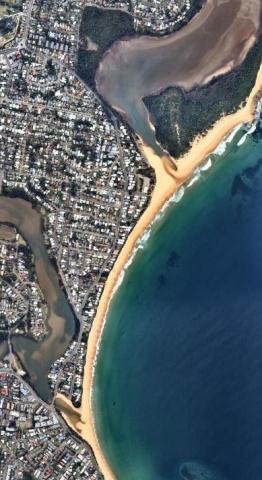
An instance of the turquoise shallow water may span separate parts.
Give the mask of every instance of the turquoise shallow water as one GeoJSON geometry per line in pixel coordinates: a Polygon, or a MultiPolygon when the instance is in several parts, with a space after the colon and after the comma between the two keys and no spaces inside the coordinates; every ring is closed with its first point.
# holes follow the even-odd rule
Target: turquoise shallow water
{"type": "Polygon", "coordinates": [[[143,249],[136,256],[111,304],[102,340],[95,377],[94,404],[98,436],[108,460],[118,480],[261,480],[262,462],[261,448],[262,430],[262,159],[262,136],[259,130],[240,147],[236,146],[237,138],[209,171],[202,175],[200,181],[188,190],[177,206],[171,205],[160,220],[154,225],[150,238],[143,249]]]}

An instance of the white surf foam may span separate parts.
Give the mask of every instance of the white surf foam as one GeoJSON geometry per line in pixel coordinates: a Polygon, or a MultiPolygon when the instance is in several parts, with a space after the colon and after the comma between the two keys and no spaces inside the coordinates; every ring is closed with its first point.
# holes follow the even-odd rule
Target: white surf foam
{"type": "Polygon", "coordinates": [[[243,128],[244,124],[245,123],[240,123],[242,124],[237,125],[227,137],[221,142],[217,148],[213,153],[213,154],[218,155],[220,156],[224,154],[226,150],[228,144],[232,142],[237,133],[243,128]]]}
{"type": "Polygon", "coordinates": [[[201,167],[200,165],[200,170],[202,171],[206,171],[212,167],[212,162],[210,158],[208,158],[208,159],[201,167]]]}

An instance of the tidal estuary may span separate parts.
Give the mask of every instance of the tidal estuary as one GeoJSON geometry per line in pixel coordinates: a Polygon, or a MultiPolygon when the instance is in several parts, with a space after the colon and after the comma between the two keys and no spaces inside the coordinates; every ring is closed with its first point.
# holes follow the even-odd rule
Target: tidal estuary
{"type": "Polygon", "coordinates": [[[105,54],[96,73],[96,88],[106,102],[120,112],[139,136],[161,156],[165,153],[156,141],[154,131],[149,122],[149,114],[142,98],[158,93],[171,85],[190,90],[195,87],[205,85],[213,78],[230,71],[241,64],[256,40],[260,29],[261,1],[257,0],[206,0],[202,9],[192,20],[189,24],[177,32],[160,38],[149,36],[139,36],[132,38],[121,39],[115,42],[105,54]]]}
{"type": "MultiPolygon", "coordinates": [[[[110,306],[93,383],[94,361],[104,318],[100,313],[90,333],[85,374],[89,379],[83,394],[81,407],[77,410],[62,395],[57,404],[69,420],[69,424],[91,445],[97,457],[104,461],[99,443],[117,480],[260,480],[262,465],[259,440],[262,435],[262,417],[259,406],[262,401],[262,330],[261,326],[262,246],[261,242],[262,164],[260,153],[262,143],[260,129],[239,148],[233,143],[223,158],[214,158],[215,164],[210,172],[202,171],[201,180],[188,191],[176,208],[171,205],[154,225],[150,239],[136,256],[110,306]],[[90,392],[92,386],[94,412],[96,417],[96,433],[92,416],[90,392]]],[[[237,125],[237,118],[252,119],[254,103],[260,89],[261,70],[254,90],[239,113],[214,127],[213,141],[209,134],[198,145],[200,153],[193,147],[187,158],[180,159],[180,167],[175,170],[173,161],[156,140],[154,128],[143,100],[146,96],[155,95],[172,85],[185,91],[206,85],[213,79],[234,69],[241,64],[260,34],[261,0],[206,0],[201,10],[188,25],[176,33],[159,38],[136,36],[116,41],[103,57],[96,72],[96,88],[103,100],[122,115],[139,137],[144,154],[149,151],[158,161],[155,170],[157,180],[150,204],[129,236],[127,244],[140,221],[146,227],[170,196],[189,178],[228,131],[237,125]]],[[[38,282],[48,309],[46,321],[47,334],[39,343],[28,337],[12,335],[10,345],[26,371],[28,379],[42,399],[50,402],[52,395],[48,383],[48,373],[52,365],[67,349],[76,332],[77,322],[57,273],[48,256],[44,240],[41,215],[29,202],[16,198],[0,197],[0,222],[16,228],[32,251],[38,282]]]]}
{"type": "Polygon", "coordinates": [[[29,245],[34,256],[35,267],[38,280],[41,291],[48,307],[48,315],[46,320],[47,334],[42,341],[37,342],[31,338],[15,335],[11,337],[11,341],[14,352],[19,358],[26,372],[29,377],[29,381],[42,399],[49,401],[51,398],[51,391],[48,384],[48,380],[47,376],[51,366],[65,351],[69,345],[76,330],[76,319],[69,305],[66,297],[60,286],[58,276],[54,268],[49,259],[43,236],[41,215],[33,208],[29,202],[16,198],[9,198],[0,196],[0,222],[7,223],[15,226],[24,239],[29,245]]]}

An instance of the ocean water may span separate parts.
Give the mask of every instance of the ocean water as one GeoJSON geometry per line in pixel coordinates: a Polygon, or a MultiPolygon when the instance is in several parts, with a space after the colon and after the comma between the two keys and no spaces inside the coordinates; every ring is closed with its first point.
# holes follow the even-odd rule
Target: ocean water
{"type": "Polygon", "coordinates": [[[223,155],[213,157],[213,168],[201,173],[201,179],[187,190],[179,204],[169,206],[159,221],[154,224],[150,238],[136,256],[111,304],[98,356],[93,399],[98,437],[107,458],[118,480],[261,480],[262,476],[262,184],[262,131],[261,127],[237,146],[244,133],[239,131],[223,155]]]}

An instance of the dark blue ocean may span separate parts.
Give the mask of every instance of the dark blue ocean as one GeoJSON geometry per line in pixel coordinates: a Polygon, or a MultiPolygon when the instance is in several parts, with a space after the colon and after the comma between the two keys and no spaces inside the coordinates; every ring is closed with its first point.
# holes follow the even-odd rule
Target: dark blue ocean
{"type": "Polygon", "coordinates": [[[123,282],[112,302],[102,340],[95,377],[94,404],[98,437],[107,458],[118,480],[262,480],[262,472],[262,129],[258,129],[240,148],[237,143],[243,132],[239,133],[224,155],[214,157],[214,167],[201,175],[201,179],[188,190],[179,204],[170,206],[152,229],[152,234],[127,271],[123,282]]]}

